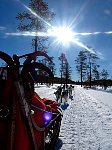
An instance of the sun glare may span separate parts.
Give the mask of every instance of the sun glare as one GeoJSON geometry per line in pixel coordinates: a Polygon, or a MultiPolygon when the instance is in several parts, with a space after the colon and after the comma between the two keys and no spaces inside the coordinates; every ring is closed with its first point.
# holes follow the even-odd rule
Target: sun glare
{"type": "Polygon", "coordinates": [[[73,33],[71,29],[67,27],[53,27],[52,29],[47,32],[52,36],[55,36],[56,37],[56,41],[59,43],[62,43],[64,45],[68,45],[73,39],[74,34],[73,33]]]}

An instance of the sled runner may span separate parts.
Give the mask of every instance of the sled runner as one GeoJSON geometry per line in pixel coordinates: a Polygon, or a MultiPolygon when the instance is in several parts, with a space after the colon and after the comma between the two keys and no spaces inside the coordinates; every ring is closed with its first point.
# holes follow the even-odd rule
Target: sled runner
{"type": "Polygon", "coordinates": [[[36,82],[36,73],[35,68],[37,68],[41,69],[45,71],[49,74],[49,76],[53,77],[53,75],[49,68],[40,63],[36,62],[37,61],[31,62],[34,60],[36,60],[36,56],[41,56],[41,55],[50,59],[50,57],[42,52],[36,52],[29,54],[24,55],[19,57],[15,55],[14,54],[13,59],[7,54],[3,52],[0,51],[0,59],[2,59],[6,62],[6,66],[0,68],[0,150],[50,150],[54,149],[56,141],[57,141],[60,129],[61,122],[62,116],[62,112],[60,108],[58,107],[58,103],[52,100],[46,98],[42,99],[39,96],[34,90],[34,82],[36,82]],[[19,59],[23,57],[27,57],[27,58],[23,64],[24,65],[20,65],[19,59]]]}

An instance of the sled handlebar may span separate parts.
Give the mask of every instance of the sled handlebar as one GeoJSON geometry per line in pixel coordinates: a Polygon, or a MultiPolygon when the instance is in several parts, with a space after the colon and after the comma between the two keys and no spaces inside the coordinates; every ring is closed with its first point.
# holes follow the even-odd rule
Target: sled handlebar
{"type": "Polygon", "coordinates": [[[0,52],[0,58],[4,60],[8,65],[10,67],[14,67],[14,62],[11,57],[7,54],[1,51],[0,52]]]}
{"type": "Polygon", "coordinates": [[[45,52],[41,51],[34,51],[36,52],[26,54],[19,56],[15,55],[17,58],[18,56],[18,59],[25,57],[27,57],[27,59],[23,62],[26,64],[31,63],[32,60],[36,60],[36,57],[39,56],[43,56],[47,58],[50,62],[52,62],[51,57],[48,56],[45,52]]]}

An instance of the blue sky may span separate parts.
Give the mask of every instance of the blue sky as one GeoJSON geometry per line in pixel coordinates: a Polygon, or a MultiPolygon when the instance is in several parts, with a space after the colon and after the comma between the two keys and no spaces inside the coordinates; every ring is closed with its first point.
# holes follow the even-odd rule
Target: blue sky
{"type": "MultiPolygon", "coordinates": [[[[86,35],[76,35],[75,38],[79,40],[82,43],[87,46],[87,45],[91,47],[101,54],[99,55],[100,59],[98,62],[100,66],[100,70],[105,69],[109,72],[111,78],[112,76],[112,60],[111,62],[112,56],[112,4],[112,0],[45,0],[48,4],[50,9],[56,13],[55,19],[54,20],[52,24],[52,26],[57,26],[65,25],[67,26],[71,24],[72,30],[76,33],[90,33],[92,34],[86,35]],[[97,33],[98,34],[93,34],[93,33],[97,33]]],[[[33,51],[31,48],[31,37],[21,36],[14,36],[6,35],[6,33],[16,33],[17,31],[17,27],[19,22],[16,19],[16,17],[17,13],[26,10],[24,6],[19,2],[19,0],[0,0],[0,50],[6,52],[10,55],[11,55],[15,53],[19,55],[20,55],[33,51]]],[[[76,73],[74,60],[77,56],[79,51],[85,49],[80,46],[75,44],[76,43],[70,43],[70,45],[66,47],[67,46],[57,45],[51,45],[48,51],[48,54],[55,57],[54,60],[57,70],[57,75],[60,75],[58,74],[59,68],[59,63],[60,63],[57,57],[58,56],[60,56],[61,52],[65,53],[69,63],[72,68],[73,72],[72,73],[72,77],[74,80],[78,80],[77,71],[76,73]]],[[[27,5],[29,1],[27,0],[21,0],[23,4],[27,5]]],[[[51,42],[53,42],[52,40],[51,38],[51,42]]]]}

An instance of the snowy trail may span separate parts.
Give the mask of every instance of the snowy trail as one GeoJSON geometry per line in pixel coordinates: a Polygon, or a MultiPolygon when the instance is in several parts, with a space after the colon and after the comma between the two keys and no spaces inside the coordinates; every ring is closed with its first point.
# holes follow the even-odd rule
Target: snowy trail
{"type": "Polygon", "coordinates": [[[55,86],[53,87],[54,86],[48,87],[46,89],[46,85],[42,85],[44,86],[40,85],[42,86],[40,87],[35,88],[35,91],[42,97],[40,98],[45,98],[45,97],[55,100],[55,97],[54,92],[56,91],[56,87],[55,86]]]}
{"type": "Polygon", "coordinates": [[[56,150],[112,150],[112,109],[103,103],[99,101],[98,101],[93,97],[86,92],[89,92],[84,90],[84,89],[77,86],[75,86],[75,96],[73,101],[69,102],[69,107],[65,110],[63,118],[61,127],[59,140],[56,147],[56,150]]]}

